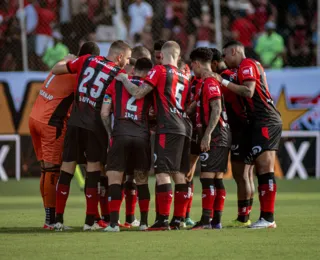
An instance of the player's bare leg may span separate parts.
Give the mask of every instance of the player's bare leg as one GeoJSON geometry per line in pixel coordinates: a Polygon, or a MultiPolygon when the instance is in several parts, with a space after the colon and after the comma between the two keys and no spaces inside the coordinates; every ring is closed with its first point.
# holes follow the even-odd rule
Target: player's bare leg
{"type": "Polygon", "coordinates": [[[200,181],[202,185],[202,215],[200,220],[192,229],[192,230],[205,229],[212,229],[211,224],[210,222],[212,218],[215,199],[215,194],[214,183],[215,173],[211,172],[201,172],[200,177],[200,181]]]}
{"type": "Polygon", "coordinates": [[[277,189],[276,182],[274,176],[275,157],[276,153],[275,151],[265,151],[259,156],[257,158],[255,162],[256,170],[258,181],[258,186],[260,205],[261,212],[260,213],[260,217],[258,221],[254,223],[249,227],[253,228],[275,228],[276,224],[274,220],[274,210],[276,194],[277,189]]]}
{"type": "Polygon", "coordinates": [[[110,221],[110,217],[108,199],[108,178],[107,178],[105,169],[104,165],[101,165],[100,187],[100,198],[99,202],[100,206],[101,220],[98,222],[99,226],[104,227],[104,228],[108,226],[110,221]]]}
{"type": "Polygon", "coordinates": [[[195,173],[197,164],[199,157],[199,156],[191,154],[190,157],[190,170],[188,174],[187,173],[186,178],[188,189],[188,202],[186,214],[185,219],[185,225],[188,226],[192,226],[195,224],[193,220],[190,218],[190,214],[193,198],[194,187],[193,184],[193,177],[195,173]]]}
{"type": "Polygon", "coordinates": [[[55,230],[58,231],[62,231],[64,228],[64,224],[63,226],[64,221],[63,217],[66,204],[69,194],[70,188],[70,184],[73,177],[76,166],[76,162],[74,161],[72,162],[63,162],[61,167],[60,176],[57,184],[56,193],[56,219],[55,230]]]}
{"type": "Polygon", "coordinates": [[[238,216],[236,220],[232,222],[232,226],[239,227],[244,227],[250,225],[251,223],[249,220],[249,214],[250,199],[252,194],[251,189],[251,185],[249,176],[250,174],[251,165],[244,164],[243,162],[236,161],[232,161],[232,173],[237,185],[238,212],[238,216]]]}
{"type": "Polygon", "coordinates": [[[122,191],[121,186],[123,179],[124,172],[116,171],[107,171],[108,183],[109,184],[108,191],[109,202],[110,220],[110,225],[103,231],[112,232],[116,232],[120,231],[118,221],[119,223],[119,214],[122,198],[122,191]]]}
{"type": "Polygon", "coordinates": [[[249,179],[251,195],[250,196],[249,213],[249,215],[252,209],[253,203],[253,202],[255,191],[254,176],[255,178],[254,171],[254,165],[251,165],[249,171],[249,179]]]}
{"type": "Polygon", "coordinates": [[[211,222],[211,225],[213,229],[221,229],[222,227],[221,219],[224,208],[225,200],[226,196],[226,192],[223,180],[224,173],[223,172],[219,172],[215,174],[214,182],[215,194],[215,198],[213,206],[213,218],[211,222]]]}
{"type": "Polygon", "coordinates": [[[148,216],[150,201],[150,193],[148,183],[148,172],[146,171],[135,171],[134,174],[134,178],[136,182],[137,186],[138,196],[138,200],[140,211],[140,225],[139,230],[143,231],[147,230],[148,226],[148,216]]]}

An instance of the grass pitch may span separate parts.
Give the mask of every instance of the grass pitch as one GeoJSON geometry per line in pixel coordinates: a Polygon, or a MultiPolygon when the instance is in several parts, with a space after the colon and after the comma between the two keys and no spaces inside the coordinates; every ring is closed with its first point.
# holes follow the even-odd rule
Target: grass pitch
{"type": "MultiPolygon", "coordinates": [[[[320,181],[313,180],[303,181],[299,180],[287,181],[278,181],[278,191],[276,209],[276,220],[278,228],[274,230],[257,230],[225,228],[221,230],[146,232],[124,232],[116,233],[93,232],[85,233],[81,231],[85,216],[85,199],[74,181],[70,194],[65,215],[65,224],[76,228],[72,231],[64,232],[47,231],[40,229],[44,221],[44,212],[41,201],[37,179],[24,179],[19,182],[12,180],[6,183],[0,182],[0,259],[98,259],[126,259],[130,260],[173,259],[223,259],[320,259],[320,181]]],[[[223,220],[223,224],[226,225],[237,216],[235,185],[231,180],[226,182],[227,196],[223,220]]],[[[201,185],[196,177],[193,207],[191,215],[194,220],[198,220],[201,212],[201,185]]],[[[256,196],[251,218],[254,222],[257,218],[259,209],[258,200],[256,196]]],[[[152,197],[149,224],[154,221],[154,206],[152,197]]],[[[153,192],[154,183],[152,179],[150,186],[153,192]]],[[[124,208],[121,213],[124,222],[124,208]]],[[[139,218],[138,207],[135,212],[139,218]]]]}

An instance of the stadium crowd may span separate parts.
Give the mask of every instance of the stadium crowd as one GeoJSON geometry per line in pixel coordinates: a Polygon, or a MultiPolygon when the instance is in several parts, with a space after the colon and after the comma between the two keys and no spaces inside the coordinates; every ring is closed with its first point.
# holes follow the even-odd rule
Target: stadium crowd
{"type": "MultiPolygon", "coordinates": [[[[79,47],[76,43],[90,40],[111,42],[116,39],[126,40],[135,45],[143,45],[151,51],[154,39],[176,40],[181,46],[186,61],[194,47],[216,47],[212,0],[168,0],[164,1],[146,0],[122,0],[121,8],[116,8],[117,1],[109,0],[24,0],[27,35],[29,70],[48,70],[67,53],[76,53],[79,47]]],[[[221,22],[223,41],[237,40],[243,43],[246,48],[247,55],[260,60],[266,68],[279,68],[287,66],[299,67],[315,65],[315,52],[317,39],[316,24],[317,15],[316,0],[303,1],[285,0],[280,1],[272,0],[221,0],[221,22]]],[[[18,0],[5,0],[0,2],[0,71],[17,71],[22,70],[22,60],[20,26],[19,20],[21,13],[18,9],[18,0]]]]}

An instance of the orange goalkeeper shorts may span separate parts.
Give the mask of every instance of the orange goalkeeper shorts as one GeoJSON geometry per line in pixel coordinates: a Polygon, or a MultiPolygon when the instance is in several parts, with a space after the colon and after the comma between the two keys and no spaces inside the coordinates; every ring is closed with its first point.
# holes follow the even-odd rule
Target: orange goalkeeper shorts
{"type": "Polygon", "coordinates": [[[34,118],[29,118],[29,126],[30,132],[32,139],[33,145],[38,161],[42,161],[50,163],[57,165],[60,165],[62,161],[62,155],[65,135],[66,131],[66,126],[62,129],[42,123],[33,119],[34,118]]]}

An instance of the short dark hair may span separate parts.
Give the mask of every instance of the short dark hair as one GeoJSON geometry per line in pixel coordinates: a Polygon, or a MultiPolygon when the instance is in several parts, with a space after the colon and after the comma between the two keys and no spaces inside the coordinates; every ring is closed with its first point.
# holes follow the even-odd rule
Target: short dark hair
{"type": "Polygon", "coordinates": [[[150,71],[148,70],[152,69],[153,65],[152,61],[148,58],[145,57],[141,58],[140,58],[136,61],[135,66],[135,70],[140,71],[150,71]]]}
{"type": "Polygon", "coordinates": [[[211,50],[208,48],[204,47],[200,47],[193,50],[190,55],[190,60],[193,61],[199,61],[203,63],[211,63],[213,54],[211,50]]]}
{"type": "Polygon", "coordinates": [[[119,51],[119,50],[122,51],[126,51],[127,49],[131,49],[130,45],[126,42],[121,40],[116,40],[118,41],[115,41],[111,44],[110,49],[112,51],[116,50],[119,51]]]}
{"type": "Polygon", "coordinates": [[[78,56],[81,56],[89,54],[96,56],[99,56],[100,54],[100,49],[97,43],[90,41],[86,42],[81,46],[81,47],[79,51],[78,56]]]}
{"type": "Polygon", "coordinates": [[[131,57],[135,59],[138,59],[144,57],[151,57],[151,53],[150,52],[146,47],[142,46],[137,46],[133,48],[132,51],[131,57]]]}
{"type": "Polygon", "coordinates": [[[222,59],[222,54],[218,49],[214,48],[210,48],[211,51],[213,55],[212,59],[212,63],[214,61],[220,62],[224,59],[222,59]]]}
{"type": "Polygon", "coordinates": [[[154,44],[154,51],[161,51],[161,50],[163,46],[167,41],[165,40],[157,40],[154,44]]]}
{"type": "Polygon", "coordinates": [[[237,46],[244,47],[244,46],[241,42],[234,40],[227,42],[223,47],[223,49],[233,46],[237,46]]]}

